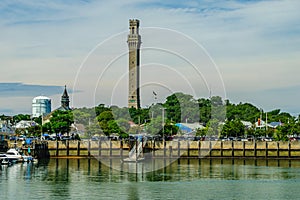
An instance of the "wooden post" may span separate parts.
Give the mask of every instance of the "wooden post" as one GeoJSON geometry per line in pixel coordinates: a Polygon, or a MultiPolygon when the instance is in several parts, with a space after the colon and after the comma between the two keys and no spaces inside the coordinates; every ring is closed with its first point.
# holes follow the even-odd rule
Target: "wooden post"
{"type": "Polygon", "coordinates": [[[265,143],[265,158],[268,158],[268,144],[266,140],[265,143]]]}
{"type": "Polygon", "coordinates": [[[136,138],[135,141],[135,147],[136,145],[135,151],[136,156],[137,155],[138,147],[138,138],[136,138]]]}
{"type": "Polygon", "coordinates": [[[210,140],[209,143],[209,156],[212,157],[212,145],[210,140]]]}
{"type": "Polygon", "coordinates": [[[56,141],[56,156],[59,156],[59,143],[60,142],[56,141]]]}
{"type": "Polygon", "coordinates": [[[101,157],[101,153],[102,143],[101,145],[102,141],[101,139],[99,140],[98,141],[98,156],[101,157]]]}
{"type": "Polygon", "coordinates": [[[123,139],[121,139],[120,142],[120,157],[123,158],[123,139]]]}
{"type": "Polygon", "coordinates": [[[257,144],[255,139],[254,142],[254,157],[257,157],[257,144]]]}
{"type": "Polygon", "coordinates": [[[181,149],[180,145],[180,141],[178,139],[178,147],[177,145],[178,151],[177,150],[178,155],[178,159],[180,156],[180,147],[181,149]]]}
{"type": "Polygon", "coordinates": [[[88,157],[90,157],[91,145],[91,141],[89,139],[88,141],[88,157]]]}
{"type": "Polygon", "coordinates": [[[288,156],[290,159],[291,155],[291,144],[289,140],[288,145],[288,156]]]}
{"type": "Polygon", "coordinates": [[[112,156],[112,141],[110,139],[110,159],[112,156]]]}
{"type": "Polygon", "coordinates": [[[278,150],[280,150],[279,141],[277,141],[277,157],[278,159],[280,155],[280,151],[278,150]]]}
{"type": "Polygon", "coordinates": [[[188,159],[190,156],[190,142],[191,141],[187,140],[187,153],[188,159]]]}
{"type": "Polygon", "coordinates": [[[243,141],[243,157],[245,157],[245,141],[243,141]]]}
{"type": "Polygon", "coordinates": [[[199,139],[198,144],[198,156],[200,159],[201,155],[201,141],[199,139]]]}
{"type": "Polygon", "coordinates": [[[80,141],[78,139],[77,144],[77,156],[80,156],[80,141]]]}
{"type": "Polygon", "coordinates": [[[221,141],[220,152],[221,150],[220,154],[222,158],[223,156],[223,141],[221,141]]]}
{"type": "Polygon", "coordinates": [[[152,150],[153,148],[152,155],[154,158],[155,156],[155,140],[153,140],[153,146],[152,150]]]}
{"type": "Polygon", "coordinates": [[[232,152],[232,157],[234,157],[234,141],[231,142],[231,147],[232,151],[231,154],[232,152]]]}
{"type": "Polygon", "coordinates": [[[144,145],[144,138],[142,138],[142,156],[144,157],[145,150],[144,147],[145,143],[144,145]]]}
{"type": "Polygon", "coordinates": [[[66,140],[66,144],[67,150],[66,155],[69,156],[69,140],[66,140]]]}
{"type": "Polygon", "coordinates": [[[163,149],[164,153],[164,158],[166,158],[166,142],[164,138],[163,141],[163,147],[164,151],[163,149]]]}

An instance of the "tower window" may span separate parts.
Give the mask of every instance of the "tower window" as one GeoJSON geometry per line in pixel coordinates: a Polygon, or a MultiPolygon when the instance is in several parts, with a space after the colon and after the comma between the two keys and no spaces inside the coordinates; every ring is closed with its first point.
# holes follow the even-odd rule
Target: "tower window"
{"type": "Polygon", "coordinates": [[[134,27],[132,27],[131,30],[131,34],[134,34],[134,27]]]}

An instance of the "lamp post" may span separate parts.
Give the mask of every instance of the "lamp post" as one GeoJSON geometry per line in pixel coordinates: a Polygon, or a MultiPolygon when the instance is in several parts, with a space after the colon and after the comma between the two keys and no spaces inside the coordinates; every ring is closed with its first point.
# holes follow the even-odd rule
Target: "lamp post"
{"type": "Polygon", "coordinates": [[[164,114],[165,108],[163,108],[165,107],[161,108],[162,112],[162,126],[163,138],[163,142],[165,140],[164,135],[164,114]]]}

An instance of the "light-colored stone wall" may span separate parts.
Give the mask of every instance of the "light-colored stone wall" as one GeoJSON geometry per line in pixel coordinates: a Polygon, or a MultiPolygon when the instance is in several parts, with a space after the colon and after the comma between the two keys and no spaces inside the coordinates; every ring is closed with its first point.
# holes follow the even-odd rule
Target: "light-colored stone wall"
{"type": "MultiPolygon", "coordinates": [[[[166,156],[177,157],[178,154],[182,156],[199,157],[206,156],[219,157],[221,156],[226,157],[230,157],[233,155],[239,157],[245,156],[246,157],[253,157],[255,154],[255,143],[256,145],[256,156],[261,157],[266,157],[266,151],[268,156],[275,157],[279,156],[280,157],[300,157],[300,141],[286,142],[252,142],[210,141],[165,141],[165,150],[163,141],[148,141],[146,147],[147,151],[156,156],[166,156]],[[155,152],[152,151],[155,144],[155,152]],[[210,153],[210,146],[212,150],[210,153]],[[265,150],[267,146],[268,150],[265,150]]],[[[123,149],[121,149],[121,141],[92,141],[84,140],[82,141],[68,141],[69,145],[69,155],[74,156],[78,155],[78,143],[80,143],[79,155],[81,156],[94,155],[99,155],[99,151],[100,151],[101,156],[120,156],[122,152],[124,156],[127,155],[129,151],[129,143],[124,141],[123,142],[123,149]],[[90,152],[87,151],[90,146],[90,152]],[[100,146],[101,150],[98,150],[100,146]]],[[[52,157],[56,155],[57,144],[58,144],[59,156],[67,155],[67,141],[48,141],[48,148],[52,157]]],[[[22,143],[18,140],[15,144],[13,140],[9,144],[10,147],[22,147],[22,143]]]]}

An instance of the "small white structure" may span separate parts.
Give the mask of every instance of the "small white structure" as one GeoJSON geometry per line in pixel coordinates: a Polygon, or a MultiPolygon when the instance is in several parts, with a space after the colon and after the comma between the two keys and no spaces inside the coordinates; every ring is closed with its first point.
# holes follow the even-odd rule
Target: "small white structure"
{"type": "Polygon", "coordinates": [[[37,96],[39,97],[35,97],[32,101],[32,117],[38,117],[42,115],[49,114],[51,111],[51,99],[47,97],[43,96],[37,96]]]}
{"type": "Polygon", "coordinates": [[[247,121],[241,121],[245,128],[248,129],[252,128],[253,124],[251,122],[247,121]]]}
{"type": "Polygon", "coordinates": [[[29,128],[29,127],[38,125],[36,122],[27,120],[23,120],[19,121],[18,123],[16,123],[15,127],[16,129],[21,128],[29,128]]]}
{"type": "Polygon", "coordinates": [[[189,133],[194,131],[198,129],[201,129],[206,128],[201,124],[196,122],[194,123],[179,123],[175,124],[179,129],[185,133],[189,133]]]}

